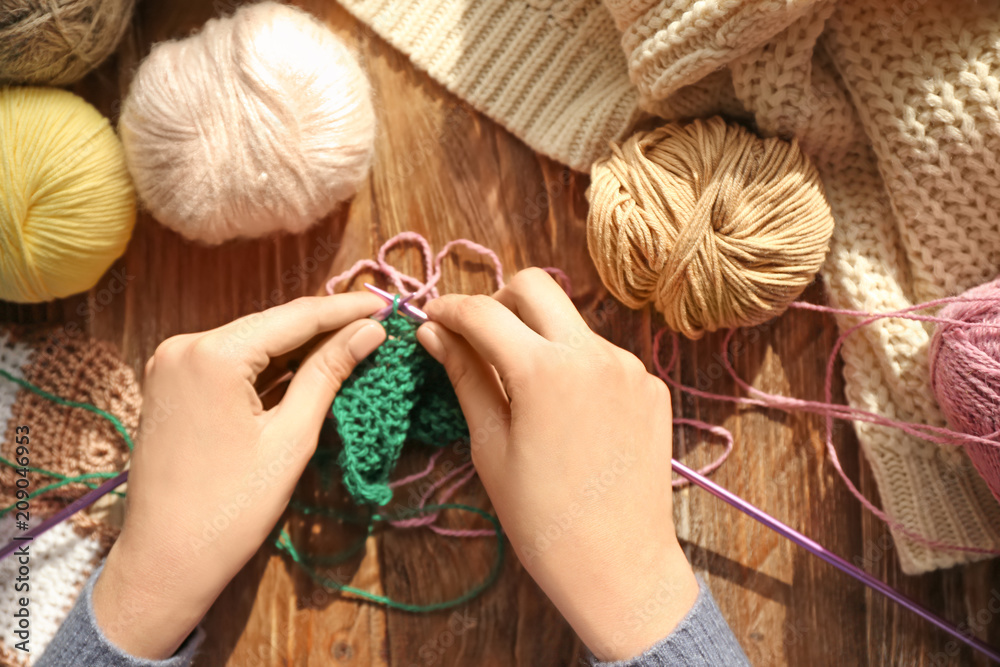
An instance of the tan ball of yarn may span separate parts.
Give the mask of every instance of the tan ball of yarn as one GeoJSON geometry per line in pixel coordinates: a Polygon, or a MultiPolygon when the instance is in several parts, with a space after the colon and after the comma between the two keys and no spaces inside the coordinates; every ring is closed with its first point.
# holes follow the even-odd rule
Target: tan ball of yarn
{"type": "Polygon", "coordinates": [[[639,132],[620,145],[613,145],[613,155],[594,164],[589,190],[588,248],[606,287],[627,306],[637,309],[652,301],[670,328],[696,340],[707,331],[759,324],[781,314],[814,278],[825,258],[834,223],[817,171],[794,142],[759,138],[742,127],[717,117],[684,124],[672,123],[649,132],[639,132]]]}
{"type": "Polygon", "coordinates": [[[115,51],[132,17],[134,0],[5,0],[0,6],[0,84],[19,83],[58,85],[70,84],[80,79],[115,51]]]}

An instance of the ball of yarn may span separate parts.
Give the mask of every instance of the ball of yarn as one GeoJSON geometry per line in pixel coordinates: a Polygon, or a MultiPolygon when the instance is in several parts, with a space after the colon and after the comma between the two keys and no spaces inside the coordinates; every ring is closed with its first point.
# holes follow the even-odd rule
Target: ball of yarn
{"type": "MultiPolygon", "coordinates": [[[[951,428],[967,434],[991,438],[997,441],[997,446],[969,442],[965,448],[971,460],[987,483],[995,497],[1000,501],[1000,327],[964,326],[942,323],[937,326],[931,340],[930,355],[931,385],[937,401],[951,428]]],[[[977,301],[955,301],[942,308],[938,317],[976,324],[1000,325],[1000,278],[969,290],[961,296],[977,301]]]]}
{"type": "Polygon", "coordinates": [[[136,209],[134,193],[124,161],[121,145],[107,119],[88,103],[67,91],[51,88],[13,87],[0,89],[0,299],[18,302],[42,302],[84,291],[94,286],[100,277],[125,250],[134,225],[136,209]]]}
{"type": "Polygon", "coordinates": [[[0,9],[0,83],[21,83],[63,85],[77,81],[107,58],[117,47],[132,17],[134,0],[65,0],[42,2],[38,0],[5,0],[0,9]]]}
{"type": "Polygon", "coordinates": [[[351,52],[328,28],[305,11],[272,2],[244,6],[231,17],[209,20],[200,32],[188,38],[157,44],[138,69],[123,107],[119,125],[128,165],[141,201],[159,221],[189,239],[214,244],[236,237],[257,237],[281,230],[301,232],[353,194],[369,171],[374,139],[375,123],[369,83],[351,52]]]}
{"type": "Polygon", "coordinates": [[[716,329],[756,325],[777,316],[811,283],[825,258],[834,223],[818,174],[794,142],[759,138],[743,128],[717,117],[684,124],[672,123],[649,132],[639,132],[620,145],[612,145],[612,156],[594,164],[589,190],[588,248],[604,283],[614,296],[633,309],[652,301],[670,328],[694,339],[716,329]]]}

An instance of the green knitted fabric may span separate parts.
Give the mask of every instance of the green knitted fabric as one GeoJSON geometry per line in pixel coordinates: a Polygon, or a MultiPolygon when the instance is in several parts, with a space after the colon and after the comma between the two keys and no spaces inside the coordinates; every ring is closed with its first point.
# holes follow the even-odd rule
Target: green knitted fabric
{"type": "Polygon", "coordinates": [[[332,411],[343,446],[337,461],[343,472],[344,485],[358,504],[385,505],[392,499],[389,478],[398,461],[404,442],[413,441],[435,446],[443,446],[468,436],[468,428],[451,384],[442,365],[432,358],[415,339],[416,325],[400,314],[394,313],[382,322],[387,334],[385,342],[358,366],[342,387],[332,405],[332,411]]]}

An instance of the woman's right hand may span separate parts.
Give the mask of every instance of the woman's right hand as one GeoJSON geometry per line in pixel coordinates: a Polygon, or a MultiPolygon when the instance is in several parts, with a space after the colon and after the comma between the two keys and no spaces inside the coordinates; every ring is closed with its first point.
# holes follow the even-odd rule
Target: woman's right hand
{"type": "Polygon", "coordinates": [[[626,659],[639,654],[670,633],[696,602],[699,586],[677,540],[672,517],[671,457],[672,423],[669,390],[638,358],[593,333],[559,285],[541,269],[527,269],[492,297],[449,295],[427,302],[425,309],[432,321],[418,328],[417,339],[447,370],[469,425],[474,464],[519,560],[600,660],[626,659]]]}

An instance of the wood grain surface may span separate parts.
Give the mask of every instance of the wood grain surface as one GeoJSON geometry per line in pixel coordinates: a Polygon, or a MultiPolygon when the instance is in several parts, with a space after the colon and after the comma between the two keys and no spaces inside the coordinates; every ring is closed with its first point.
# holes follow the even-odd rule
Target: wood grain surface
{"type": "MultiPolygon", "coordinates": [[[[128,282],[124,293],[105,299],[106,277],[89,294],[40,306],[0,305],[0,318],[7,322],[77,322],[92,336],[115,343],[137,374],[160,341],[174,334],[204,330],[302,295],[322,293],[325,280],[375,251],[387,238],[406,229],[422,233],[437,247],[462,236],[496,249],[509,276],[524,266],[557,266],[571,277],[575,302],[594,330],[651,364],[651,337],[662,322],[652,311],[631,312],[613,300],[602,286],[587,254],[585,233],[587,177],[544,158],[441,87],[332,1],[314,0],[302,3],[353,46],[373,82],[379,129],[373,170],[358,196],[303,235],[234,242],[211,248],[190,244],[142,213],[126,255],[113,268],[128,282]]],[[[528,666],[581,664],[586,650],[512,555],[507,558],[499,581],[483,595],[456,610],[417,615],[357,602],[316,585],[267,543],[223,593],[204,621],[209,636],[197,666],[371,665],[528,666]]],[[[675,518],[682,543],[695,568],[706,581],[754,665],[987,665],[986,661],[948,641],[944,634],[700,490],[686,488],[675,493],[675,518]]],[[[735,434],[735,450],[713,479],[952,620],[973,625],[981,636],[1000,646],[1000,625],[992,611],[1000,599],[996,561],[915,577],[901,574],[889,532],[852,498],[827,461],[820,418],[733,406],[675,394],[675,414],[726,426],[735,434]]],[[[485,578],[497,548],[489,539],[450,540],[426,531],[388,530],[369,536],[364,556],[330,570],[337,580],[400,600],[429,603],[456,595],[485,578]]],[[[833,319],[814,313],[795,312],[736,336],[731,354],[737,371],[759,388],[821,401],[824,365],[837,333],[833,319]]],[[[186,35],[211,16],[233,10],[234,2],[142,2],[119,54],[73,88],[115,121],[132,73],[153,42],[186,35]]],[[[720,335],[682,343],[678,379],[722,394],[736,391],[720,365],[720,335]]],[[[298,543],[312,553],[333,552],[358,538],[357,532],[329,520],[288,513],[288,527],[298,543]]],[[[476,255],[462,251],[446,262],[442,292],[489,292],[495,288],[489,270],[476,255]]],[[[877,491],[849,424],[837,424],[835,442],[847,471],[877,503],[877,491]]],[[[721,452],[722,442],[681,427],[675,431],[675,455],[696,468],[721,452]]],[[[344,503],[343,493],[321,491],[312,474],[306,474],[298,497],[335,505],[344,503]]],[[[458,500],[488,509],[488,500],[477,480],[458,496],[458,500]]],[[[416,447],[405,452],[400,471],[415,471],[426,463],[428,452],[416,447]]],[[[418,254],[404,249],[392,257],[399,268],[421,272],[418,254]]],[[[445,517],[455,525],[481,525],[481,521],[458,515],[445,517]]],[[[824,300],[818,282],[805,293],[808,300],[824,300]]],[[[462,453],[449,451],[444,460],[459,462],[462,453]]],[[[336,446],[325,433],[322,446],[336,446]]]]}

